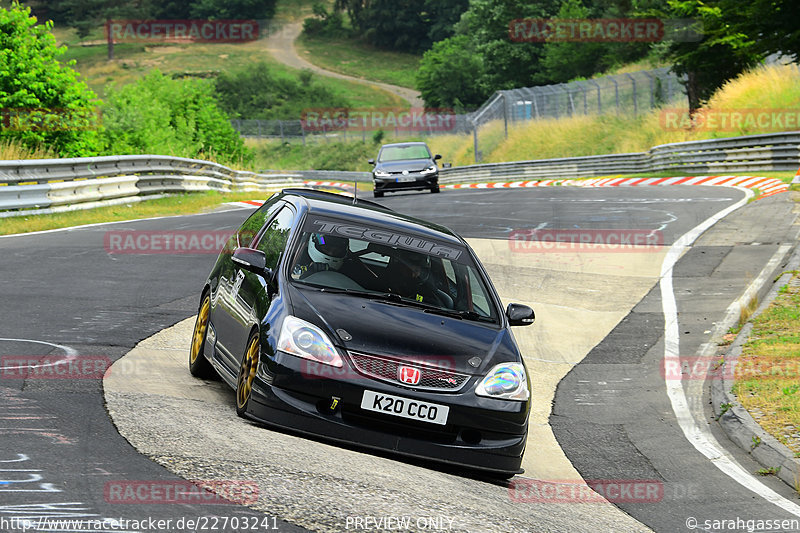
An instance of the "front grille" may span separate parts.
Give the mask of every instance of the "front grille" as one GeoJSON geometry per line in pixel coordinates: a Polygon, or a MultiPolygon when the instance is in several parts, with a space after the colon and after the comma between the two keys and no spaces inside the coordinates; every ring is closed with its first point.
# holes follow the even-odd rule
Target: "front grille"
{"type": "Polygon", "coordinates": [[[469,379],[468,375],[458,373],[438,368],[427,367],[406,362],[358,353],[349,353],[350,357],[359,373],[374,379],[388,382],[398,385],[415,389],[436,391],[453,392],[460,390],[469,379]],[[398,369],[401,365],[417,369],[422,373],[418,385],[409,385],[398,380],[398,369]]]}

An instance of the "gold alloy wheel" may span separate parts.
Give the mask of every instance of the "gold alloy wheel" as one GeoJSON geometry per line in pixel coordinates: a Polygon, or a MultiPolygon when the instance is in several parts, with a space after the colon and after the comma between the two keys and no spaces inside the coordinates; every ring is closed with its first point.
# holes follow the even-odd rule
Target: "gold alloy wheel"
{"type": "Polygon", "coordinates": [[[240,410],[245,408],[250,396],[259,358],[259,342],[258,337],[256,334],[251,340],[244,358],[243,358],[239,373],[237,385],[237,406],[240,410]]]}
{"type": "Polygon", "coordinates": [[[190,364],[194,365],[197,360],[204,343],[209,320],[210,298],[207,294],[202,303],[196,322],[194,330],[190,352],[190,364]]]}

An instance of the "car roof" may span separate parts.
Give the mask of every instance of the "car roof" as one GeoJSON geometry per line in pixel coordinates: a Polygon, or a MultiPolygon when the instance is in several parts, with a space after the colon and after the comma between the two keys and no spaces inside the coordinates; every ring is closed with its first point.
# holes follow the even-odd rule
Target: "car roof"
{"type": "Polygon", "coordinates": [[[385,144],[381,146],[381,149],[386,147],[403,146],[419,145],[423,145],[427,147],[427,144],[424,142],[418,141],[415,141],[411,142],[405,142],[395,143],[385,144]]]}
{"type": "Polygon", "coordinates": [[[382,205],[372,201],[359,199],[355,201],[352,197],[308,189],[283,189],[284,199],[288,196],[293,196],[297,198],[297,202],[305,205],[311,214],[344,218],[366,224],[373,223],[435,238],[464,246],[464,240],[447,227],[396,212],[382,205]]]}

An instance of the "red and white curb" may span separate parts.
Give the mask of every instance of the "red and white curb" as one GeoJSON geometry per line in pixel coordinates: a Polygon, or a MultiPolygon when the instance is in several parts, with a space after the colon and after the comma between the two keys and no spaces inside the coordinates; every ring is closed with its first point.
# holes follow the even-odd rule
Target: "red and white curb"
{"type": "Polygon", "coordinates": [[[674,185],[695,185],[741,187],[760,190],[762,198],[787,191],[790,186],[777,178],[771,178],[751,176],[692,176],[690,177],[653,178],[608,178],[574,179],[540,180],[505,182],[476,183],[445,185],[445,189],[481,189],[504,188],[519,188],[557,186],[595,187],[659,186],[674,185]]]}
{"type": "MultiPolygon", "coordinates": [[[[340,189],[346,192],[353,190],[353,186],[351,183],[328,181],[304,181],[303,184],[308,187],[324,187],[340,189]]],[[[264,200],[247,200],[249,201],[228,202],[223,205],[246,208],[259,207],[264,204],[264,200]]]]}
{"type": "MultiPolygon", "coordinates": [[[[442,189],[483,189],[506,188],[521,188],[559,186],[592,187],[664,186],[671,185],[690,185],[744,187],[760,191],[759,199],[787,191],[790,185],[778,179],[753,176],[692,176],[686,177],[652,178],[608,178],[537,180],[506,182],[490,182],[442,185],[442,189]]],[[[353,185],[349,183],[329,181],[305,181],[304,185],[312,187],[325,187],[342,189],[348,191],[352,191],[353,185]]],[[[248,207],[259,206],[263,204],[263,199],[243,202],[232,202],[225,205],[248,207]]]]}

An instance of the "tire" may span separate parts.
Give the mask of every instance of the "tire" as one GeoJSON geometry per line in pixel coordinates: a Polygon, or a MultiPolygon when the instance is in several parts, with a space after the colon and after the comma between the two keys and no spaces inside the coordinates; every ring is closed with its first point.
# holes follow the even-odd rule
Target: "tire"
{"type": "Polygon", "coordinates": [[[257,330],[251,336],[247,344],[247,348],[241,362],[239,372],[237,379],[236,396],[236,409],[237,415],[244,417],[252,392],[252,386],[258,365],[260,352],[260,344],[257,330]]]}
{"type": "Polygon", "coordinates": [[[384,196],[384,192],[382,191],[373,190],[373,196],[376,198],[380,198],[384,196]]]}
{"type": "Polygon", "coordinates": [[[430,190],[431,193],[438,193],[440,192],[440,188],[438,184],[432,186],[430,190]]]}
{"type": "Polygon", "coordinates": [[[189,368],[190,372],[194,377],[206,379],[214,376],[215,372],[212,366],[204,355],[204,351],[207,335],[210,311],[210,294],[206,292],[200,304],[192,338],[189,355],[189,368]]]}

